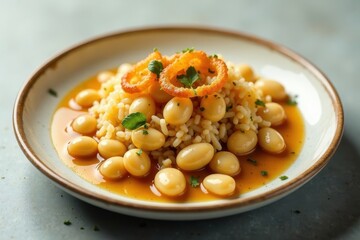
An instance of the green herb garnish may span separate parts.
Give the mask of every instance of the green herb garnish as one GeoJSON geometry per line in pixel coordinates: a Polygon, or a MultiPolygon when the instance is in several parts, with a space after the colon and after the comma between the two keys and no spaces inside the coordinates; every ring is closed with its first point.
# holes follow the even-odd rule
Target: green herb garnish
{"type": "Polygon", "coordinates": [[[139,149],[136,153],[139,157],[142,153],[143,152],[142,149],[139,149]]]}
{"type": "Polygon", "coordinates": [[[190,53],[194,51],[194,47],[190,48],[187,48],[182,50],[182,54],[183,53],[189,52],[190,53]]]}
{"type": "Polygon", "coordinates": [[[160,75],[160,74],[163,69],[163,65],[162,62],[156,60],[152,60],[148,65],[148,70],[157,75],[158,79],[160,75]]]}
{"type": "Polygon", "coordinates": [[[230,106],[226,106],[226,112],[227,112],[233,108],[233,105],[228,105],[230,106]]]}
{"type": "Polygon", "coordinates": [[[263,170],[259,173],[263,176],[268,176],[268,172],[264,170],[263,170]]]}
{"type": "Polygon", "coordinates": [[[209,55],[209,58],[218,58],[218,55],[216,54],[212,54],[214,55],[209,55]]]}
{"type": "Polygon", "coordinates": [[[255,160],[251,158],[247,158],[247,161],[256,166],[257,164],[257,160],[255,160]]]}
{"type": "Polygon", "coordinates": [[[297,103],[297,99],[298,95],[293,96],[295,97],[290,97],[286,103],[288,105],[295,106],[299,103],[297,103]]]}
{"type": "Polygon", "coordinates": [[[143,135],[148,135],[150,133],[148,131],[144,129],[143,132],[142,130],[143,135]]]}
{"type": "Polygon", "coordinates": [[[197,177],[191,176],[190,179],[190,183],[191,187],[193,187],[194,188],[199,186],[200,185],[199,181],[199,177],[197,177]]]}
{"type": "Polygon", "coordinates": [[[192,85],[201,78],[199,74],[193,66],[190,66],[186,71],[186,75],[181,75],[177,76],[177,79],[183,84],[187,87],[192,88],[192,85]]]}
{"type": "Polygon", "coordinates": [[[255,101],[255,105],[259,106],[266,107],[264,102],[258,99],[255,101]]]}
{"type": "Polygon", "coordinates": [[[279,177],[282,181],[283,181],[288,179],[288,177],[284,175],[279,177]]]}
{"type": "Polygon", "coordinates": [[[157,52],[158,50],[159,49],[155,47],[154,49],[153,47],[153,52],[157,52]]]}
{"type": "Polygon", "coordinates": [[[132,113],[125,117],[122,121],[122,125],[127,129],[132,130],[136,129],[145,124],[146,124],[146,117],[143,113],[139,112],[134,112],[136,113],[132,113]]]}
{"type": "Polygon", "coordinates": [[[72,224],[71,221],[67,220],[65,222],[64,220],[64,225],[67,225],[68,226],[72,224]]]}
{"type": "Polygon", "coordinates": [[[57,97],[57,92],[51,88],[49,88],[48,91],[49,94],[55,97],[57,97]]]}

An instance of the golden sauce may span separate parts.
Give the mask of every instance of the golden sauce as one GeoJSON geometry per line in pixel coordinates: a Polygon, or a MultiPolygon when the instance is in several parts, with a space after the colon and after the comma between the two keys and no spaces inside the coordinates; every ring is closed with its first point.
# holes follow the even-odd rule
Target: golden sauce
{"type": "MultiPolygon", "coordinates": [[[[153,180],[155,175],[158,170],[154,160],[150,174],[143,178],[138,178],[130,176],[117,181],[110,181],[104,179],[97,169],[103,158],[100,156],[88,159],[75,159],[67,153],[67,143],[75,137],[80,135],[72,130],[71,125],[72,120],[82,114],[86,113],[87,109],[82,109],[73,100],[77,93],[84,89],[91,88],[96,89],[100,89],[100,84],[94,76],[69,92],[60,102],[53,117],[51,128],[51,132],[53,143],[60,157],[66,165],[83,178],[92,183],[100,187],[124,196],[137,199],[160,202],[195,202],[219,199],[219,197],[209,194],[202,190],[202,186],[194,188],[190,186],[182,197],[174,198],[170,198],[160,194],[153,186],[153,180]]],[[[254,152],[247,156],[239,157],[241,169],[241,173],[235,177],[237,185],[237,194],[241,194],[253,190],[266,184],[278,177],[295,161],[302,148],[305,133],[303,120],[299,109],[295,106],[290,106],[282,103],[287,116],[287,120],[281,127],[273,127],[280,132],[284,138],[287,146],[286,150],[282,153],[277,155],[264,152],[258,147],[254,152]],[[261,175],[262,171],[267,171],[267,176],[261,175]]],[[[200,180],[211,173],[207,168],[199,171],[184,173],[187,180],[192,176],[199,177],[200,180]]]]}

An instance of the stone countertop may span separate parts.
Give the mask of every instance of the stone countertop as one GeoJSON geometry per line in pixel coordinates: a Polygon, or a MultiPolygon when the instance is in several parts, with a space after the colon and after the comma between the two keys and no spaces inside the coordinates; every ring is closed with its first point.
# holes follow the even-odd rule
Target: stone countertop
{"type": "Polygon", "coordinates": [[[265,237],[272,239],[360,239],[360,119],[359,103],[357,99],[360,83],[356,73],[360,68],[360,1],[356,0],[255,1],[247,0],[211,1],[200,0],[164,1],[159,0],[105,1],[55,1],[38,0],[26,1],[15,0],[11,1],[0,0],[0,165],[0,221],[0,239],[163,239],[261,239],[265,237]],[[337,89],[343,102],[345,113],[345,132],[339,148],[326,168],[312,180],[294,193],[268,206],[238,215],[212,220],[181,222],[161,221],[136,218],[110,212],[87,204],[67,194],[59,189],[27,161],[16,142],[12,129],[12,109],[16,95],[28,77],[45,61],[63,49],[91,37],[110,32],[134,28],[166,25],[198,25],[247,32],[283,44],[304,56],[325,72],[337,89]],[[69,227],[63,223],[67,220],[72,221],[69,227]]]}

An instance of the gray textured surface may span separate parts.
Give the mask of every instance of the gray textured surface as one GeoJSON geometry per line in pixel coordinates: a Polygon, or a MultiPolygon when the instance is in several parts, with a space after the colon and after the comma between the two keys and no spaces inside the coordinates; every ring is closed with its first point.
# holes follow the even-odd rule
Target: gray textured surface
{"type": "Polygon", "coordinates": [[[358,123],[360,119],[359,103],[357,99],[360,83],[357,73],[360,68],[360,0],[288,1],[284,0],[268,1],[187,1],[101,1],[58,1],[38,0],[34,1],[0,0],[0,180],[0,239],[138,239],[145,236],[149,239],[161,239],[166,237],[170,239],[261,239],[265,237],[272,239],[360,239],[360,128],[358,123]],[[345,134],[337,152],[329,164],[321,173],[299,190],[285,198],[269,206],[243,214],[220,219],[189,222],[170,222],[139,219],[109,212],[84,203],[58,189],[28,162],[17,145],[12,131],[11,114],[14,100],[19,89],[30,74],[47,59],[70,45],[99,34],[136,27],[160,25],[165,24],[188,25],[202,25],[248,32],[285,45],[309,59],[325,72],[338,90],[345,108],[345,134]],[[71,220],[72,226],[64,226],[64,220],[71,220]],[[96,225],[101,231],[94,231],[96,225]]]}

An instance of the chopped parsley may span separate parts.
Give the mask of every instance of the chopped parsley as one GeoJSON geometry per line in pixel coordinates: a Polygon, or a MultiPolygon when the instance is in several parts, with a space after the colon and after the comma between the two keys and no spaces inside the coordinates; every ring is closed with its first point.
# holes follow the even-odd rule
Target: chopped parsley
{"type": "Polygon", "coordinates": [[[145,124],[144,127],[146,129],[148,129],[149,128],[147,124],[145,124]]]}
{"type": "Polygon", "coordinates": [[[255,105],[259,106],[266,107],[264,102],[258,99],[255,101],[255,105]]]}
{"type": "Polygon", "coordinates": [[[132,130],[136,129],[145,124],[146,124],[146,118],[145,114],[144,114],[140,112],[134,112],[136,113],[132,113],[125,117],[122,121],[122,125],[127,129],[132,130]]]}
{"type": "Polygon", "coordinates": [[[142,149],[140,149],[135,153],[139,156],[141,156],[142,152],[143,152],[142,149]]]}
{"type": "Polygon", "coordinates": [[[57,97],[58,96],[56,91],[54,89],[50,88],[49,87],[48,92],[49,94],[55,97],[57,97]]]}
{"type": "Polygon", "coordinates": [[[247,158],[247,161],[256,166],[257,164],[257,160],[251,158],[247,158]]]}
{"type": "Polygon", "coordinates": [[[67,225],[68,226],[72,224],[71,221],[67,220],[65,222],[64,220],[64,225],[67,225]]]}
{"type": "Polygon", "coordinates": [[[182,50],[182,54],[183,53],[189,52],[190,53],[194,51],[194,47],[190,48],[187,48],[182,50]]]}
{"type": "Polygon", "coordinates": [[[153,47],[153,52],[157,52],[158,50],[159,49],[155,47],[154,49],[153,47]]]}
{"type": "Polygon", "coordinates": [[[205,109],[204,107],[200,107],[200,111],[202,112],[206,110],[205,109]]]}
{"type": "Polygon", "coordinates": [[[299,210],[294,210],[294,213],[299,214],[302,212],[299,210]]]}
{"type": "Polygon", "coordinates": [[[286,103],[287,105],[296,106],[297,104],[297,99],[298,95],[293,96],[295,97],[290,97],[286,103]]]}
{"type": "Polygon", "coordinates": [[[214,54],[213,55],[209,55],[209,58],[218,58],[218,55],[214,54]]]}
{"type": "Polygon", "coordinates": [[[214,74],[215,72],[216,71],[212,71],[209,67],[208,71],[210,74],[214,74]]]}
{"type": "Polygon", "coordinates": [[[190,179],[190,183],[191,187],[195,188],[199,186],[200,185],[199,181],[199,177],[197,177],[191,176],[190,179]]]}
{"type": "Polygon", "coordinates": [[[158,79],[160,75],[160,74],[163,69],[163,65],[162,62],[156,60],[152,60],[148,65],[148,70],[157,75],[158,79]]]}
{"type": "MultiPolygon", "coordinates": [[[[199,74],[193,66],[190,66],[186,71],[186,75],[181,75],[177,76],[177,79],[186,87],[192,88],[192,85],[201,78],[199,74]]],[[[196,96],[196,91],[195,94],[196,96]]]]}
{"type": "Polygon", "coordinates": [[[284,175],[279,177],[282,181],[283,181],[288,179],[288,177],[284,175]]]}
{"type": "Polygon", "coordinates": [[[143,135],[148,135],[150,133],[148,131],[144,129],[145,130],[142,130],[143,135]]]}
{"type": "Polygon", "coordinates": [[[263,170],[259,173],[263,176],[268,176],[268,172],[264,170],[263,170]]]}
{"type": "Polygon", "coordinates": [[[228,105],[230,106],[226,106],[226,112],[227,112],[233,108],[233,105],[228,105]]]}

